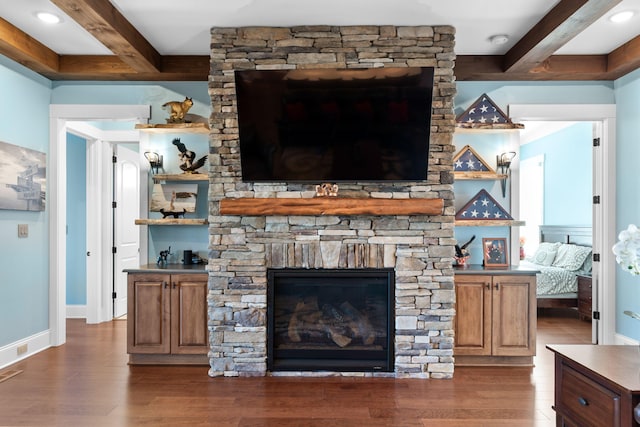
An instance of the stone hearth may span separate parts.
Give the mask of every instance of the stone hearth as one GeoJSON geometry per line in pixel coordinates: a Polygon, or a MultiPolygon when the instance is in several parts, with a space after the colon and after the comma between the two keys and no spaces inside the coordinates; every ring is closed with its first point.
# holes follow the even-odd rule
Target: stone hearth
{"type": "MultiPolygon", "coordinates": [[[[448,26],[436,27],[354,26],[350,27],[315,26],[284,28],[212,28],[210,90],[212,104],[210,148],[209,225],[210,243],[209,266],[210,376],[246,376],[267,375],[266,289],[268,268],[394,268],[396,277],[395,298],[394,373],[362,373],[358,375],[428,378],[450,378],[453,374],[453,338],[454,298],[452,261],[454,252],[452,168],[454,119],[453,109],[454,81],[454,29],[448,26]],[[425,183],[340,183],[340,197],[392,199],[444,199],[443,213],[435,215],[224,215],[220,213],[221,200],[232,198],[313,198],[315,186],[289,183],[256,184],[242,183],[233,70],[258,69],[402,67],[408,66],[435,66],[435,75],[431,129],[428,175],[425,183]]],[[[334,375],[328,372],[289,372],[285,375],[334,375]]]]}

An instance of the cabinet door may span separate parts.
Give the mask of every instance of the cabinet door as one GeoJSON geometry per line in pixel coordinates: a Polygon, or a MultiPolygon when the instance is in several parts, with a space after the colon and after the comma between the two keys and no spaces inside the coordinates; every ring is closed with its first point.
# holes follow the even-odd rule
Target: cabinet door
{"type": "Polygon", "coordinates": [[[207,308],[208,274],[177,274],[171,276],[171,354],[207,354],[208,347],[207,308]]]}
{"type": "Polygon", "coordinates": [[[169,276],[161,274],[128,274],[128,338],[127,349],[129,353],[153,354],[167,354],[170,350],[170,319],[169,276]]]}
{"type": "Polygon", "coordinates": [[[491,320],[492,316],[491,309],[491,276],[481,275],[455,275],[456,302],[455,331],[455,341],[454,354],[459,355],[491,355],[491,320]]]}
{"type": "Polygon", "coordinates": [[[500,356],[529,356],[535,354],[536,310],[535,276],[493,276],[493,325],[492,329],[493,335],[492,339],[493,355],[500,356]]]}

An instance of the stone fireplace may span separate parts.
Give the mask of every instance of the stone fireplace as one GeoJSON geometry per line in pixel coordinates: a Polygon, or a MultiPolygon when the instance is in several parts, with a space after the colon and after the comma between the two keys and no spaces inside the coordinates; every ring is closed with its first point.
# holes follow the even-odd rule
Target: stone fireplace
{"type": "MultiPolygon", "coordinates": [[[[210,88],[212,105],[210,145],[209,228],[210,239],[209,282],[210,376],[322,375],[304,368],[273,372],[266,366],[270,343],[267,328],[267,277],[269,271],[281,269],[331,270],[386,269],[394,272],[391,361],[394,365],[380,372],[374,369],[359,375],[423,378],[450,378],[453,374],[453,339],[454,299],[452,262],[454,242],[453,174],[452,169],[454,118],[453,110],[454,80],[453,27],[335,26],[303,26],[288,28],[212,28],[210,88]],[[315,185],[286,183],[244,183],[241,176],[237,116],[233,70],[258,69],[401,67],[427,66],[435,68],[433,103],[427,180],[422,182],[340,183],[339,198],[408,202],[442,200],[444,205],[435,214],[415,213],[334,213],[298,214],[296,210],[246,214],[224,208],[224,202],[238,198],[262,200],[311,200],[315,195],[315,185]]],[[[325,367],[325,375],[333,375],[330,368],[325,367]]]]}

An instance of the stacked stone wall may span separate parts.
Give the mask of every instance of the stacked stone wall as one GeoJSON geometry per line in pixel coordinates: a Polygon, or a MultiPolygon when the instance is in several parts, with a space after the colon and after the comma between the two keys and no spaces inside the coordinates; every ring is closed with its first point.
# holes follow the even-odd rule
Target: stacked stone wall
{"type": "MultiPolygon", "coordinates": [[[[453,375],[453,338],[454,296],[452,263],[455,243],[453,233],[454,220],[452,159],[454,149],[452,142],[455,118],[453,111],[454,81],[454,28],[447,26],[438,27],[354,26],[301,26],[289,28],[256,27],[252,28],[212,28],[210,87],[212,106],[210,144],[209,231],[210,238],[209,281],[210,376],[251,376],[267,374],[266,287],[266,268],[368,268],[391,267],[396,271],[395,310],[394,377],[448,378],[453,375]],[[434,83],[427,178],[425,182],[341,183],[339,197],[405,198],[443,198],[445,206],[441,216],[376,216],[232,216],[220,214],[220,199],[237,197],[306,198],[315,197],[315,186],[293,183],[247,183],[242,181],[234,76],[234,70],[298,69],[305,68],[369,68],[374,67],[435,67],[434,83]]],[[[319,375],[301,372],[294,375],[319,375]]]]}

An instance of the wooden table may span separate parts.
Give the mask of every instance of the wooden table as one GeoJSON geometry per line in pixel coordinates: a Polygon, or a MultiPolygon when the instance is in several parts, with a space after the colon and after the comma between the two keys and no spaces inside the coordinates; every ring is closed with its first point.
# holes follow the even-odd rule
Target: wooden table
{"type": "Polygon", "coordinates": [[[640,426],[640,350],[637,346],[585,345],[548,345],[547,348],[555,353],[555,396],[556,426],[640,426]]]}

